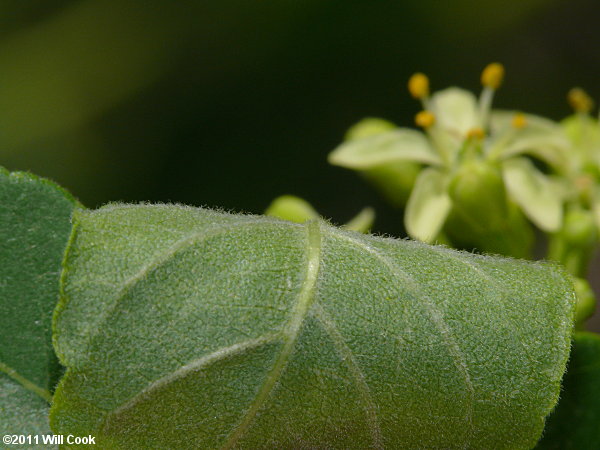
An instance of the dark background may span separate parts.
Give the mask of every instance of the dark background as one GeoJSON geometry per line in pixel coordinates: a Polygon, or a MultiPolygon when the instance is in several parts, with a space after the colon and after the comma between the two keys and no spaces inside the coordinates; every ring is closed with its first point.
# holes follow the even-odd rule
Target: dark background
{"type": "Polygon", "coordinates": [[[402,235],[401,212],[388,207],[371,188],[352,172],[326,164],[326,156],[340,141],[346,128],[366,115],[383,117],[409,127],[419,106],[406,92],[406,81],[414,71],[428,72],[434,90],[456,84],[479,92],[479,72],[488,62],[501,61],[507,69],[506,81],[496,97],[495,107],[519,109],[559,119],[570,113],[564,94],[576,84],[600,100],[600,4],[594,0],[500,0],[410,1],[388,0],[180,0],[89,0],[85,1],[5,0],[0,2],[0,163],[12,170],[28,170],[53,179],[69,189],[86,205],[93,208],[109,201],[170,201],[260,214],[274,197],[287,193],[301,196],[313,203],[320,213],[342,224],[366,204],[376,207],[378,218],[374,231],[402,235]]]}

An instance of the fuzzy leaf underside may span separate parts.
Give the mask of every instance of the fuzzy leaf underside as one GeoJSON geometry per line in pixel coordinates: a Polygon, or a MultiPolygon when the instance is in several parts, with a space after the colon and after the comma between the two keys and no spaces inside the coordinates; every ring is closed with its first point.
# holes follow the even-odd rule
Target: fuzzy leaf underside
{"type": "Polygon", "coordinates": [[[467,254],[419,243],[364,235],[335,228],[316,220],[301,225],[263,217],[232,215],[209,210],[169,205],[117,205],[74,213],[74,230],[64,266],[62,292],[54,323],[55,349],[68,370],[56,392],[49,421],[55,433],[92,434],[103,448],[533,448],[542,432],[545,418],[556,402],[569,350],[575,298],[565,275],[557,266],[467,254]]]}

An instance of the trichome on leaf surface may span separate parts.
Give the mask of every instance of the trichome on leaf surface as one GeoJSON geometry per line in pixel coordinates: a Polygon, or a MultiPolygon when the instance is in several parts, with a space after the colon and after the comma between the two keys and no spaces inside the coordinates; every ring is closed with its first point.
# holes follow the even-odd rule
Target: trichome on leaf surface
{"type": "MultiPolygon", "coordinates": [[[[416,116],[427,136],[374,119],[352,129],[347,142],[333,153],[330,161],[365,172],[398,205],[407,204],[407,229],[415,238],[458,246],[468,243],[455,224],[464,223],[472,239],[508,256],[528,256],[532,223],[552,234],[551,251],[558,262],[539,262],[470,253],[420,242],[365,235],[375,219],[368,207],[341,229],[320,218],[309,203],[289,195],[275,200],[264,216],[237,215],[180,205],[110,204],[96,210],[87,210],[57,185],[32,175],[0,169],[0,424],[5,434],[93,436],[98,448],[250,448],[451,448],[455,449],[600,448],[600,336],[581,330],[593,307],[593,294],[582,276],[596,238],[592,184],[573,194],[549,174],[541,173],[527,157],[533,154],[551,161],[566,140],[557,127],[531,116],[518,116],[511,132],[505,117],[489,111],[492,93],[501,84],[501,65],[484,70],[484,89],[478,110],[471,95],[456,89],[429,98],[427,79],[420,74],[409,86],[429,109],[416,116]],[[484,230],[464,212],[475,209],[481,200],[492,229],[484,230]],[[593,220],[582,241],[572,240],[577,214],[593,220]],[[490,115],[502,131],[485,140],[490,115]],[[543,190],[549,186],[562,195],[553,199],[543,190]],[[469,193],[468,186],[479,186],[480,199],[469,193]],[[472,112],[471,122],[460,119],[466,108],[472,112]],[[527,204],[533,197],[545,200],[541,206],[527,204]]],[[[588,165],[576,163],[562,177],[579,181],[577,170],[588,165]]],[[[63,448],[80,447],[65,441],[63,448]]]]}

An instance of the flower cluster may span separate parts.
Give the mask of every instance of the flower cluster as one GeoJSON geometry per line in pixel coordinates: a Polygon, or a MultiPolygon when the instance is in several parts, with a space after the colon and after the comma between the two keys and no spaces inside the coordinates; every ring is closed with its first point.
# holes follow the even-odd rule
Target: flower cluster
{"type": "Polygon", "coordinates": [[[543,231],[551,233],[559,231],[563,224],[563,207],[567,194],[558,173],[567,165],[571,143],[560,124],[532,114],[492,110],[492,99],[505,77],[502,64],[492,63],[483,70],[481,77],[483,88],[478,98],[469,91],[452,87],[431,94],[427,77],[421,73],[414,74],[407,83],[410,94],[420,101],[423,109],[415,115],[415,122],[423,131],[398,127],[380,119],[366,119],[353,127],[344,142],[329,155],[330,163],[373,175],[387,166],[419,165],[418,175],[414,178],[406,204],[405,226],[410,236],[428,242],[449,240],[459,246],[473,246],[481,250],[527,257],[532,240],[530,226],[523,216],[543,231]]]}
{"type": "MultiPolygon", "coordinates": [[[[429,77],[419,72],[408,80],[408,91],[423,107],[414,117],[418,129],[399,127],[384,119],[368,118],[349,128],[344,142],[329,154],[329,163],[355,170],[375,184],[394,205],[404,207],[404,225],[410,236],[421,241],[443,243],[454,247],[531,259],[536,227],[549,238],[546,258],[561,262],[574,277],[574,284],[578,299],[577,322],[580,326],[592,313],[595,305],[594,294],[585,278],[591,258],[600,240],[600,119],[591,115],[595,102],[579,87],[568,92],[568,100],[575,113],[559,123],[533,114],[492,109],[492,101],[504,78],[504,67],[497,62],[486,66],[481,75],[482,90],[478,97],[466,90],[453,86],[431,94],[429,77]]],[[[319,214],[304,200],[291,196],[284,196],[275,200],[266,213],[270,215],[300,222],[317,218],[319,214]]],[[[349,229],[366,232],[370,229],[374,218],[373,209],[367,208],[345,226],[349,229]]]]}

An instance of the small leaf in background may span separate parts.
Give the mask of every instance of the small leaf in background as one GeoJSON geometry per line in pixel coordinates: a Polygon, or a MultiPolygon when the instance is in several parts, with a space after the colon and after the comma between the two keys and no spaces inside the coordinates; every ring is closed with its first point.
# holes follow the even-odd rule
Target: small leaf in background
{"type": "Polygon", "coordinates": [[[74,215],[75,231],[66,259],[63,293],[55,318],[56,349],[68,371],[56,391],[50,419],[54,433],[93,434],[102,448],[513,448],[533,448],[542,433],[545,418],[555,405],[568,356],[574,309],[572,286],[558,266],[474,255],[418,243],[363,235],[330,226],[319,220],[298,224],[262,217],[229,215],[201,209],[164,205],[116,205],[93,211],[77,210],[74,215]]]}
{"type": "Polygon", "coordinates": [[[314,219],[319,217],[319,215],[309,202],[299,197],[290,195],[284,195],[274,199],[265,212],[265,215],[291,221],[293,222],[302,223],[308,220],[314,219]]]}
{"type": "Polygon", "coordinates": [[[447,176],[440,171],[432,168],[429,168],[422,171],[416,182],[408,202],[405,214],[405,223],[406,229],[409,235],[424,242],[433,242],[436,237],[441,230],[452,206],[451,200],[448,194],[448,183],[447,176]]]}
{"type": "MultiPolygon", "coordinates": [[[[284,195],[275,199],[265,211],[265,215],[291,221],[298,223],[303,223],[309,220],[318,219],[320,216],[310,203],[299,197],[288,195],[284,195]]],[[[375,220],[375,213],[373,208],[367,207],[362,210],[343,227],[349,230],[365,233],[369,232],[375,220]]]]}
{"type": "Polygon", "coordinates": [[[371,229],[373,225],[375,218],[375,213],[374,209],[370,207],[367,207],[362,210],[353,218],[348,222],[341,227],[348,230],[355,231],[363,233],[368,233],[371,229]]]}
{"type": "Polygon", "coordinates": [[[51,316],[58,300],[61,263],[71,229],[71,213],[77,202],[65,191],[51,182],[26,173],[11,173],[0,167],[0,384],[0,426],[7,433],[19,433],[34,434],[42,428],[48,430],[47,418],[42,411],[48,411],[48,402],[61,373],[61,369],[52,347],[51,332],[51,316]]]}
{"type": "Polygon", "coordinates": [[[573,348],[564,381],[560,400],[555,411],[549,416],[543,438],[538,445],[537,449],[554,449],[558,450],[569,449],[600,449],[600,335],[588,332],[579,332],[574,335],[573,348]]]}

